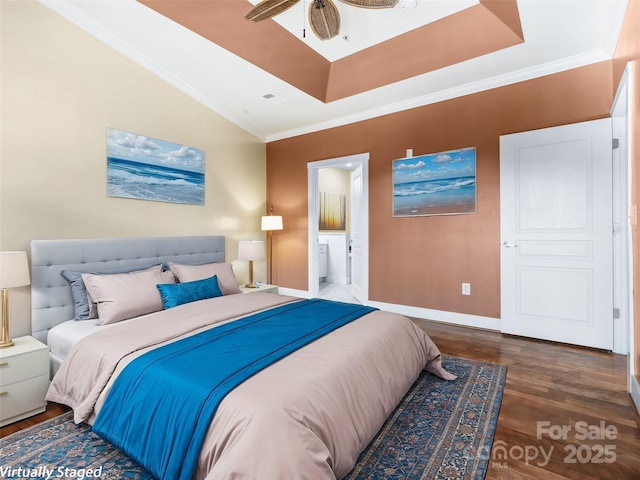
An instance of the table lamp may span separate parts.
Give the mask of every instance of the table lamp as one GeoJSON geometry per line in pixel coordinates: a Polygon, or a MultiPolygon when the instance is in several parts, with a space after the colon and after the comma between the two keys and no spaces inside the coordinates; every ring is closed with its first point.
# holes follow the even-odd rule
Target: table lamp
{"type": "Polygon", "coordinates": [[[7,251],[5,252],[0,252],[0,280],[2,313],[2,322],[0,328],[0,348],[8,347],[14,344],[9,335],[9,310],[8,289],[16,287],[25,286],[30,284],[30,279],[28,263],[26,252],[16,251],[7,251]]]}
{"type": "Polygon", "coordinates": [[[253,277],[253,260],[260,260],[265,258],[264,241],[240,241],[238,249],[238,259],[243,260],[249,260],[249,283],[244,286],[247,288],[257,288],[257,286],[254,282],[253,277]]]}

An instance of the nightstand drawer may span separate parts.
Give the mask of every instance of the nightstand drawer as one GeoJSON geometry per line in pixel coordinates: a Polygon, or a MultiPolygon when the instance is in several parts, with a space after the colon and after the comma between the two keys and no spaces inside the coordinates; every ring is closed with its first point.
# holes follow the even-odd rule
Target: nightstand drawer
{"type": "Polygon", "coordinates": [[[39,411],[44,411],[46,407],[46,402],[45,397],[49,384],[48,373],[37,377],[0,387],[0,424],[4,425],[20,418],[24,418],[39,411]]]}
{"type": "Polygon", "coordinates": [[[49,375],[49,357],[47,348],[38,350],[16,355],[12,355],[5,358],[0,358],[0,387],[2,387],[20,381],[41,375],[49,375]]]}

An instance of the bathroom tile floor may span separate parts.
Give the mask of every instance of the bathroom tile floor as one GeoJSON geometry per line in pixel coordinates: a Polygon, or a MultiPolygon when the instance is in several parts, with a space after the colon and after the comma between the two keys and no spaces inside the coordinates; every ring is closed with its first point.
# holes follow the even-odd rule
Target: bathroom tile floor
{"type": "Polygon", "coordinates": [[[319,297],[322,298],[339,301],[350,303],[361,303],[351,295],[351,284],[339,284],[335,283],[321,282],[320,284],[319,297]]]}

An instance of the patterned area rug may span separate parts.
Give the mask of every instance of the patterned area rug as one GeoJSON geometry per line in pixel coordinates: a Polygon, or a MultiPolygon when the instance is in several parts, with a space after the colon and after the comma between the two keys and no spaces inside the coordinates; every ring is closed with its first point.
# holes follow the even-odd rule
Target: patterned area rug
{"type": "MultiPolygon", "coordinates": [[[[350,480],[375,479],[387,480],[396,479],[484,479],[486,472],[501,402],[506,374],[506,366],[454,357],[444,356],[443,363],[447,369],[460,377],[456,381],[448,382],[426,373],[422,374],[360,457],[354,469],[346,478],[350,480]]],[[[47,478],[47,473],[53,469],[51,478],[152,479],[151,475],[120,451],[94,434],[86,424],[76,426],[72,421],[72,413],[68,413],[0,439],[0,478],[47,478]]]]}

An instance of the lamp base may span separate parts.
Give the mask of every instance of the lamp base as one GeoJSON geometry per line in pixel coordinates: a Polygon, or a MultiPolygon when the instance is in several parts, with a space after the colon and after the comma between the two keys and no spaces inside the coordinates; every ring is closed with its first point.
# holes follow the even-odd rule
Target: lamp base
{"type": "Polygon", "coordinates": [[[5,348],[13,345],[13,342],[10,337],[9,332],[9,323],[8,314],[9,308],[8,293],[8,289],[4,288],[1,291],[0,295],[2,307],[2,320],[0,326],[0,348],[5,348]]]}
{"type": "Polygon", "coordinates": [[[249,283],[245,284],[244,287],[247,288],[257,288],[257,286],[254,281],[253,270],[253,261],[249,259],[249,283]]]}

